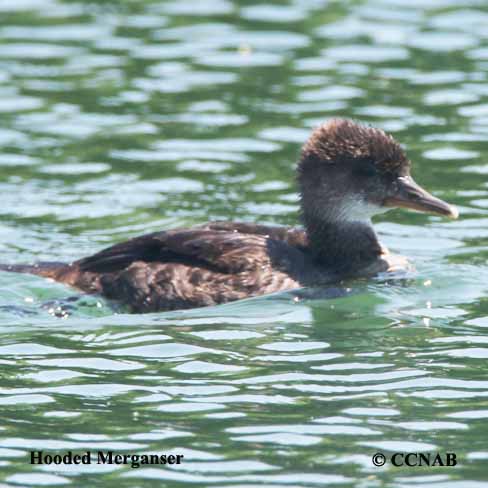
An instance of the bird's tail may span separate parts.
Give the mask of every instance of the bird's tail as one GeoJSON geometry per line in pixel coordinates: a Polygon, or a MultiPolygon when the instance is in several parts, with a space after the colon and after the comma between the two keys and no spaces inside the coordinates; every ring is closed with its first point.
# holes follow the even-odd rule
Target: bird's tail
{"type": "Polygon", "coordinates": [[[52,279],[53,280],[71,286],[88,293],[96,293],[101,292],[102,288],[100,281],[100,274],[88,271],[81,271],[77,263],[69,264],[58,262],[42,262],[30,265],[19,264],[11,265],[0,264],[0,271],[31,274],[52,279]]]}
{"type": "Polygon", "coordinates": [[[3,271],[19,273],[31,274],[54,279],[57,280],[69,266],[68,264],[57,262],[41,262],[34,264],[30,265],[18,264],[8,265],[4,264],[0,264],[0,271],[3,271]]]}

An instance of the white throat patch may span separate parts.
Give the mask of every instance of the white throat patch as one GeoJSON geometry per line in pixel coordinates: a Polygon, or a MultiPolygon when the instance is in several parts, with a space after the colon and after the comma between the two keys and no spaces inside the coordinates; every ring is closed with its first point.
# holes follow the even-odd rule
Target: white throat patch
{"type": "Polygon", "coordinates": [[[339,208],[335,208],[335,220],[339,220],[347,222],[362,222],[369,223],[374,215],[377,215],[385,212],[389,210],[388,208],[373,204],[365,201],[359,197],[351,197],[343,202],[339,208]]]}

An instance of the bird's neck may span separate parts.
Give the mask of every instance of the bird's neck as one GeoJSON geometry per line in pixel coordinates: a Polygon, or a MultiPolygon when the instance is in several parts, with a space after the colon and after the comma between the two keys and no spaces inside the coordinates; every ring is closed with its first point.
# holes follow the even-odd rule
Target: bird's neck
{"type": "Polygon", "coordinates": [[[382,249],[372,225],[371,220],[336,220],[329,218],[305,213],[303,217],[311,251],[318,262],[327,268],[346,273],[368,266],[378,259],[382,253],[382,249]]]}

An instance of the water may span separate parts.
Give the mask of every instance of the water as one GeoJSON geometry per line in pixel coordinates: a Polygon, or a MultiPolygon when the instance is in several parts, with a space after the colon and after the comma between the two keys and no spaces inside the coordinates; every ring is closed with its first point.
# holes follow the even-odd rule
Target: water
{"type": "Polygon", "coordinates": [[[71,260],[140,233],[218,219],[233,219],[290,225],[297,223],[297,197],[293,183],[294,160],[311,127],[332,116],[348,116],[388,129],[407,147],[417,181],[440,197],[459,206],[461,218],[455,221],[394,210],[376,222],[384,244],[415,261],[417,273],[401,281],[356,281],[323,292],[320,299],[282,294],[199,310],[131,316],[99,297],[78,298],[74,290],[35,277],[0,273],[0,482],[5,486],[167,486],[293,488],[326,486],[468,488],[486,486],[488,453],[487,292],[488,165],[487,8],[483,0],[328,2],[324,0],[255,3],[233,0],[92,2],[51,0],[0,1],[0,126],[1,261],[71,260]],[[174,453],[186,456],[180,466],[31,466],[27,451],[39,449],[51,452],[113,450],[119,453],[174,453]],[[376,452],[456,452],[458,467],[376,468],[370,458],[376,452]]]}

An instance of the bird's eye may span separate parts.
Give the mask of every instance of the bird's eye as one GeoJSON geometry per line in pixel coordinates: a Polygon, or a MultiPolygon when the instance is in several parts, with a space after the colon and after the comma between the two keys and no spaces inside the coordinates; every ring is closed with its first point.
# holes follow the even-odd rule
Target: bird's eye
{"type": "Polygon", "coordinates": [[[374,164],[373,162],[368,161],[364,161],[360,163],[362,164],[358,164],[355,169],[355,173],[364,177],[372,177],[376,175],[377,175],[377,169],[374,164]]]}

